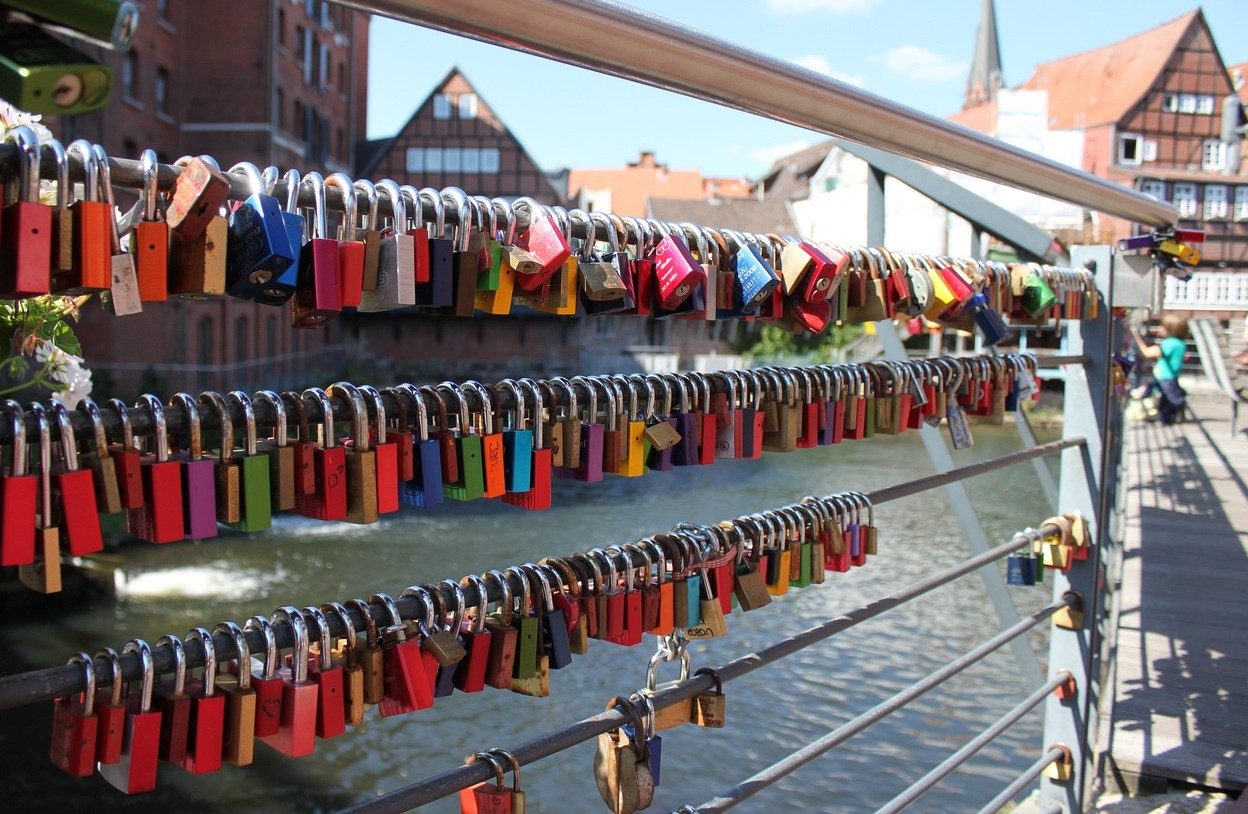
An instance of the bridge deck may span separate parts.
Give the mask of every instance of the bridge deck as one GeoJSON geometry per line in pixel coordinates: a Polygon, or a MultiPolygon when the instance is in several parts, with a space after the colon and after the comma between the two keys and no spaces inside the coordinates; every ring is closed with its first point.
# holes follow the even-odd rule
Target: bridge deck
{"type": "Polygon", "coordinates": [[[1107,782],[1134,792],[1172,780],[1228,790],[1244,789],[1248,774],[1248,433],[1229,438],[1229,403],[1224,399],[1195,401],[1197,420],[1173,427],[1139,423],[1127,425],[1125,455],[1127,502],[1116,668],[1110,688],[1114,704],[1109,714],[1107,782]]]}

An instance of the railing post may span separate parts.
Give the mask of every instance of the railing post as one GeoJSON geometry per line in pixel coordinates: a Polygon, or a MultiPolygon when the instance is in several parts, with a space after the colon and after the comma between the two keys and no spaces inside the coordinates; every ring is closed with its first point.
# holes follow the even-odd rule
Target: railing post
{"type": "Polygon", "coordinates": [[[1073,247],[1071,264],[1079,268],[1089,261],[1095,262],[1097,284],[1106,299],[1096,320],[1066,322],[1068,353],[1086,355],[1085,365],[1068,367],[1065,378],[1063,437],[1080,434],[1088,439],[1085,448],[1064,450],[1060,461],[1059,512],[1080,511],[1091,524],[1092,548],[1087,559],[1073,562],[1068,574],[1053,570],[1053,597],[1058,597],[1073,589],[1084,599],[1083,623],[1075,630],[1052,624],[1048,665],[1050,679],[1061,669],[1069,670],[1078,685],[1075,699],[1064,702],[1053,696],[1046,701],[1043,749],[1064,742],[1073,755],[1073,776],[1064,783],[1045,777],[1041,783],[1041,810],[1056,803],[1067,813],[1082,812],[1092,766],[1099,681],[1094,654],[1099,651],[1101,636],[1097,575],[1101,568],[1100,543],[1104,538],[1101,491],[1106,485],[1104,453],[1116,430],[1109,417],[1112,380],[1111,334],[1113,329],[1110,304],[1113,258],[1109,246],[1073,247]]]}

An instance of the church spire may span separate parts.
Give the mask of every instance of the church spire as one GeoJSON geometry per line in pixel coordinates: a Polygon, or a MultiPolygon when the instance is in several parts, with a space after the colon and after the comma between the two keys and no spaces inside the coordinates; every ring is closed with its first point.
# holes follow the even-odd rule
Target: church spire
{"type": "Polygon", "coordinates": [[[1004,85],[1001,64],[999,41],[993,0],[982,0],[980,20],[977,31],[974,59],[970,72],[964,102],[964,109],[995,100],[997,91],[1004,85]]]}

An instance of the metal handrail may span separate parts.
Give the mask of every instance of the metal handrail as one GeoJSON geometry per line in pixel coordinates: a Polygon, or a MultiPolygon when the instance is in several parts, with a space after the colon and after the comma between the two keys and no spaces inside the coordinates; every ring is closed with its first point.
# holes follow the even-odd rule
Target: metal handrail
{"type": "Polygon", "coordinates": [[[843,137],[1039,194],[1160,228],[1175,224],[1178,215],[1173,207],[1109,181],[849,85],[816,72],[612,0],[467,0],[336,0],[348,6],[698,98],[827,134],[843,137]]]}
{"type": "Polygon", "coordinates": [[[977,814],[995,814],[1006,805],[1020,792],[1036,780],[1048,766],[1064,758],[1066,753],[1063,749],[1057,746],[1052,746],[1039,759],[1025,770],[980,810],[977,814]]]}

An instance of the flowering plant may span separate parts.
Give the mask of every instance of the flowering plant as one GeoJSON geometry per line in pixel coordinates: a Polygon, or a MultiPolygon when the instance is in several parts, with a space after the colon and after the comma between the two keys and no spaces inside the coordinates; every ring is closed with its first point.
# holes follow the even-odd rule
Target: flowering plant
{"type": "MultiPolygon", "coordinates": [[[[0,397],[7,397],[30,388],[42,387],[52,391],[52,397],[62,401],[71,409],[92,390],[91,372],[83,366],[81,347],[69,323],[77,319],[80,307],[86,300],[53,295],[18,300],[0,300],[0,338],[5,342],[0,347],[7,348],[7,357],[0,360],[0,372],[5,380],[0,388],[0,397]]],[[[0,99],[0,141],[12,127],[26,126],[34,130],[41,142],[51,138],[51,132],[39,122],[41,117],[17,110],[0,99]]],[[[54,191],[47,182],[42,182],[40,198],[46,203],[54,203],[54,191]]]]}

